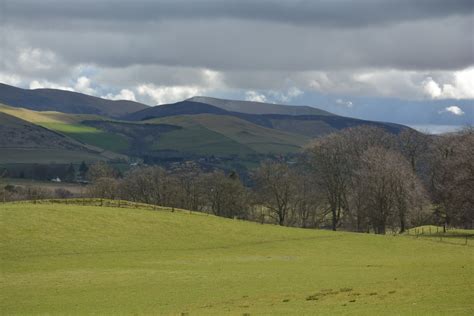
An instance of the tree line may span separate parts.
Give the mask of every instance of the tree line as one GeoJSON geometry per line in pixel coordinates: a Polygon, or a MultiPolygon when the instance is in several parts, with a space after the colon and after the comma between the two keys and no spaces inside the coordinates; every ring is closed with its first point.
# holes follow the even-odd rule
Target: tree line
{"type": "Polygon", "coordinates": [[[166,170],[157,166],[134,167],[123,175],[104,162],[100,162],[90,166],[87,171],[87,177],[92,183],[87,186],[87,197],[119,199],[210,213],[219,216],[242,219],[288,226],[369,232],[384,234],[389,230],[402,232],[410,227],[427,224],[472,228],[474,219],[474,133],[472,129],[466,129],[458,133],[436,136],[429,136],[407,128],[397,136],[375,127],[361,126],[343,130],[317,139],[307,146],[298,158],[290,162],[278,159],[265,161],[250,176],[251,182],[244,184],[236,172],[204,172],[190,161],[177,170],[166,170]]]}

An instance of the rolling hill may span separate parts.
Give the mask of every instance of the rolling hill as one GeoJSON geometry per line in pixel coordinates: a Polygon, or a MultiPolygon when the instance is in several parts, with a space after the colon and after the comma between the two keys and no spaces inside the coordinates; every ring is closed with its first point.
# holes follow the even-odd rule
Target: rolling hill
{"type": "Polygon", "coordinates": [[[122,100],[118,101],[108,100],[80,93],[55,89],[36,89],[32,90],[19,88],[0,83],[0,103],[6,104],[12,106],[26,108],[38,111],[56,111],[65,113],[86,114],[95,114],[110,117],[119,117],[148,107],[143,104],[131,101],[122,100]]]}
{"type": "MultiPolygon", "coordinates": [[[[270,155],[285,155],[297,153],[313,138],[322,136],[345,128],[363,125],[369,125],[379,127],[391,133],[398,133],[407,127],[396,124],[363,120],[339,116],[309,106],[293,106],[202,97],[196,97],[179,102],[151,107],[128,101],[112,101],[67,91],[47,89],[26,90],[0,84],[0,100],[6,100],[6,105],[0,105],[0,113],[11,115],[75,141],[85,148],[108,158],[122,158],[131,157],[143,159],[149,163],[163,163],[186,160],[212,160],[216,158],[230,162],[232,168],[240,169],[242,165],[255,165],[270,155]]],[[[4,129],[0,137],[6,135],[4,129]]]]}
{"type": "Polygon", "coordinates": [[[90,161],[105,159],[99,151],[89,147],[84,144],[64,135],[5,113],[0,112],[0,163],[14,163],[31,162],[42,163],[59,162],[79,162],[83,160],[90,161]]]}
{"type": "Polygon", "coordinates": [[[258,102],[234,100],[223,99],[201,96],[196,96],[185,100],[192,102],[202,103],[214,106],[230,112],[236,112],[250,114],[271,114],[294,115],[334,115],[323,110],[308,106],[291,106],[278,104],[258,102]]]}
{"type": "MultiPolygon", "coordinates": [[[[172,116],[149,120],[144,122],[151,123],[156,123],[176,125],[184,128],[175,133],[180,133],[192,131],[195,136],[199,135],[198,130],[206,130],[224,136],[227,140],[221,139],[216,140],[216,143],[209,142],[210,137],[191,137],[189,143],[190,149],[197,148],[211,152],[219,149],[210,150],[207,146],[215,147],[219,147],[221,142],[228,142],[229,148],[232,142],[239,145],[235,149],[234,154],[241,155],[252,153],[259,153],[264,154],[275,153],[296,152],[300,150],[310,139],[306,137],[276,130],[260,126],[232,116],[208,114],[198,114],[194,115],[188,115],[172,116]],[[207,144],[203,144],[201,140],[205,140],[207,144]]],[[[168,144],[183,144],[183,142],[177,142],[173,140],[171,135],[164,135],[162,142],[170,136],[168,144]]],[[[158,146],[163,146],[163,144],[158,144],[158,146]]]]}
{"type": "Polygon", "coordinates": [[[220,218],[200,213],[162,209],[155,211],[139,208],[121,208],[73,205],[69,204],[0,203],[1,302],[0,313],[5,315],[20,314],[44,314],[53,315],[76,314],[255,315],[381,315],[391,311],[397,315],[472,315],[474,308],[472,300],[472,286],[474,282],[473,247],[456,245],[402,236],[386,236],[291,228],[220,218]]]}
{"type": "MultiPolygon", "coordinates": [[[[370,121],[333,115],[315,108],[305,107],[300,112],[313,111],[320,114],[301,114],[295,115],[266,113],[272,111],[271,106],[275,106],[278,110],[290,112],[292,111],[293,106],[289,106],[269,104],[255,102],[237,101],[239,106],[245,109],[255,106],[255,110],[265,114],[253,114],[229,111],[217,106],[211,104],[203,103],[207,98],[199,97],[196,102],[191,99],[171,104],[166,104],[148,108],[125,116],[124,119],[134,121],[143,121],[155,118],[159,118],[184,115],[189,115],[210,114],[218,116],[231,116],[264,127],[277,130],[281,130],[289,133],[298,134],[307,137],[318,137],[341,129],[363,125],[367,125],[379,127],[386,130],[391,133],[398,133],[407,127],[399,124],[370,121]],[[312,109],[307,111],[306,108],[312,109]]],[[[219,99],[209,98],[215,104],[219,99]]]]}
{"type": "Polygon", "coordinates": [[[107,132],[84,124],[85,121],[99,121],[108,119],[100,116],[87,114],[71,114],[52,111],[35,111],[27,109],[7,106],[0,103],[0,113],[5,113],[27,121],[64,135],[68,136],[84,144],[95,146],[97,150],[101,151],[106,150],[118,152],[126,150],[129,146],[128,140],[121,135],[107,132]]]}

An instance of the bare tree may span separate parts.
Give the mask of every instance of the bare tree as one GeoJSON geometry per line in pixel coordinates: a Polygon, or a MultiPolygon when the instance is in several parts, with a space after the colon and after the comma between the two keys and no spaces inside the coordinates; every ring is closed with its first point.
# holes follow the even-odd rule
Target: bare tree
{"type": "Polygon", "coordinates": [[[113,199],[120,198],[119,184],[118,180],[111,178],[105,177],[101,177],[96,180],[93,184],[87,187],[87,196],[95,198],[113,199]]]}
{"type": "Polygon", "coordinates": [[[205,199],[211,212],[216,215],[230,218],[234,217],[245,218],[247,213],[247,195],[246,190],[238,177],[226,176],[222,171],[218,171],[205,175],[202,182],[204,189],[205,199]]]}
{"type": "Polygon", "coordinates": [[[89,167],[86,176],[89,180],[94,181],[95,181],[102,178],[114,178],[117,176],[117,172],[109,165],[103,161],[99,161],[89,167]]]}
{"type": "Polygon", "coordinates": [[[429,140],[428,136],[413,129],[406,128],[398,136],[401,151],[410,162],[413,171],[416,172],[418,163],[420,157],[426,154],[428,148],[429,140]]]}
{"type": "Polygon", "coordinates": [[[321,209],[323,198],[321,191],[315,178],[307,169],[300,169],[295,172],[294,181],[295,191],[293,199],[294,206],[293,208],[298,220],[298,225],[304,228],[309,227],[313,227],[319,224],[325,216],[325,211],[321,212],[321,209]]]}
{"type": "Polygon", "coordinates": [[[387,225],[398,227],[403,231],[406,226],[406,218],[409,211],[423,200],[423,190],[421,185],[408,162],[402,155],[394,151],[378,147],[372,147],[367,149],[361,157],[361,161],[355,174],[358,183],[357,194],[364,198],[365,210],[367,210],[367,216],[375,232],[379,234],[385,234],[387,225]]]}
{"type": "Polygon", "coordinates": [[[268,209],[277,221],[279,225],[285,225],[286,221],[291,209],[295,192],[294,179],[294,175],[287,164],[275,162],[264,162],[256,172],[255,176],[256,184],[256,192],[262,205],[268,209]]]}
{"type": "Polygon", "coordinates": [[[347,207],[347,200],[351,174],[351,163],[348,148],[345,137],[338,132],[337,134],[331,134],[314,142],[308,151],[310,165],[320,185],[323,189],[326,202],[332,218],[332,229],[336,230],[340,222],[342,210],[347,207]]]}
{"type": "Polygon", "coordinates": [[[432,144],[430,152],[430,190],[435,208],[435,213],[445,226],[456,225],[468,228],[472,227],[474,219],[474,132],[473,128],[468,128],[458,133],[439,136],[432,144]]]}

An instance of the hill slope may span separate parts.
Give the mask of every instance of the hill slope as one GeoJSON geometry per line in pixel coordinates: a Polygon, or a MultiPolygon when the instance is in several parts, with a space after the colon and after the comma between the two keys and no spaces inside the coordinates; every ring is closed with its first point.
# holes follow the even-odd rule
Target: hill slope
{"type": "Polygon", "coordinates": [[[8,114],[56,132],[70,137],[84,144],[94,146],[97,151],[107,150],[119,152],[126,151],[129,146],[129,140],[123,135],[116,133],[110,133],[88,125],[83,122],[88,121],[103,121],[108,119],[100,116],[88,114],[71,114],[52,111],[37,111],[21,108],[12,107],[0,104],[0,113],[8,114]]]}
{"type": "MultiPolygon", "coordinates": [[[[253,152],[266,154],[271,153],[281,153],[296,152],[300,150],[310,139],[306,137],[260,126],[232,116],[208,114],[197,114],[195,115],[187,115],[173,116],[150,120],[146,122],[176,125],[184,128],[183,130],[205,129],[217,133],[238,144],[242,147],[249,147],[253,152]]],[[[209,139],[204,137],[200,137],[192,142],[192,146],[198,148],[203,148],[200,140],[209,139]]],[[[236,154],[243,154],[247,150],[236,148],[236,154]]],[[[170,144],[174,144],[178,143],[170,140],[170,144]]],[[[167,135],[164,135],[162,141],[166,139],[167,135]]],[[[219,148],[215,148],[216,155],[219,148]]]]}
{"type": "MultiPolygon", "coordinates": [[[[370,121],[328,114],[293,115],[283,114],[253,114],[228,111],[222,108],[210,104],[202,103],[208,98],[199,97],[200,102],[190,101],[197,99],[195,98],[171,104],[166,104],[148,108],[125,116],[124,119],[134,121],[140,121],[173,116],[207,114],[231,116],[264,127],[284,131],[290,133],[302,135],[306,137],[318,137],[339,130],[349,127],[364,125],[376,126],[386,130],[392,133],[398,133],[406,127],[399,124],[370,121]]],[[[241,102],[251,107],[251,103],[243,101],[234,101],[241,102]]],[[[292,106],[281,106],[285,108],[292,108],[292,106]]],[[[279,105],[269,104],[273,106],[279,105]]]]}
{"type": "Polygon", "coordinates": [[[67,158],[67,162],[86,160],[99,160],[105,158],[100,156],[100,152],[92,149],[70,138],[63,135],[2,112],[0,112],[0,163],[38,162],[60,162],[67,158]]]}
{"type": "Polygon", "coordinates": [[[293,106],[277,104],[258,102],[221,99],[202,96],[198,96],[185,100],[188,101],[202,103],[211,105],[231,112],[235,112],[251,114],[271,114],[294,115],[334,115],[326,111],[316,108],[308,106],[293,106]]]}
{"type": "Polygon", "coordinates": [[[207,216],[203,214],[85,206],[19,203],[15,204],[0,204],[0,252],[2,273],[0,285],[2,300],[0,310],[2,314],[188,314],[212,315],[273,314],[326,315],[349,314],[353,315],[408,314],[431,315],[435,314],[466,315],[473,313],[472,287],[474,283],[473,248],[408,238],[286,228],[207,216]]]}
{"type": "Polygon", "coordinates": [[[80,93],[62,90],[52,89],[39,89],[31,90],[19,88],[0,83],[0,102],[15,107],[21,107],[39,111],[57,111],[65,113],[88,114],[94,114],[112,117],[118,117],[147,108],[147,106],[143,104],[131,101],[122,100],[116,101],[104,99],[80,93]]]}

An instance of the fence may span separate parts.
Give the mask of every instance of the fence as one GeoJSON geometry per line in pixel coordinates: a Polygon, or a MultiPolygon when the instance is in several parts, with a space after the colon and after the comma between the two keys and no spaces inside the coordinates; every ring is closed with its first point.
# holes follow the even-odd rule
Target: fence
{"type": "Polygon", "coordinates": [[[474,246],[474,233],[467,230],[457,229],[453,228],[449,228],[445,230],[443,227],[433,226],[428,226],[426,227],[422,227],[414,228],[407,230],[407,235],[416,238],[425,238],[430,239],[436,241],[448,243],[453,244],[469,246],[474,246]]]}
{"type": "Polygon", "coordinates": [[[7,202],[4,204],[59,204],[72,205],[95,206],[109,207],[128,208],[136,208],[149,210],[172,211],[170,212],[178,211],[182,211],[184,210],[168,207],[166,207],[150,204],[141,203],[122,200],[116,200],[93,198],[73,198],[69,199],[49,199],[27,200],[7,202]]]}

